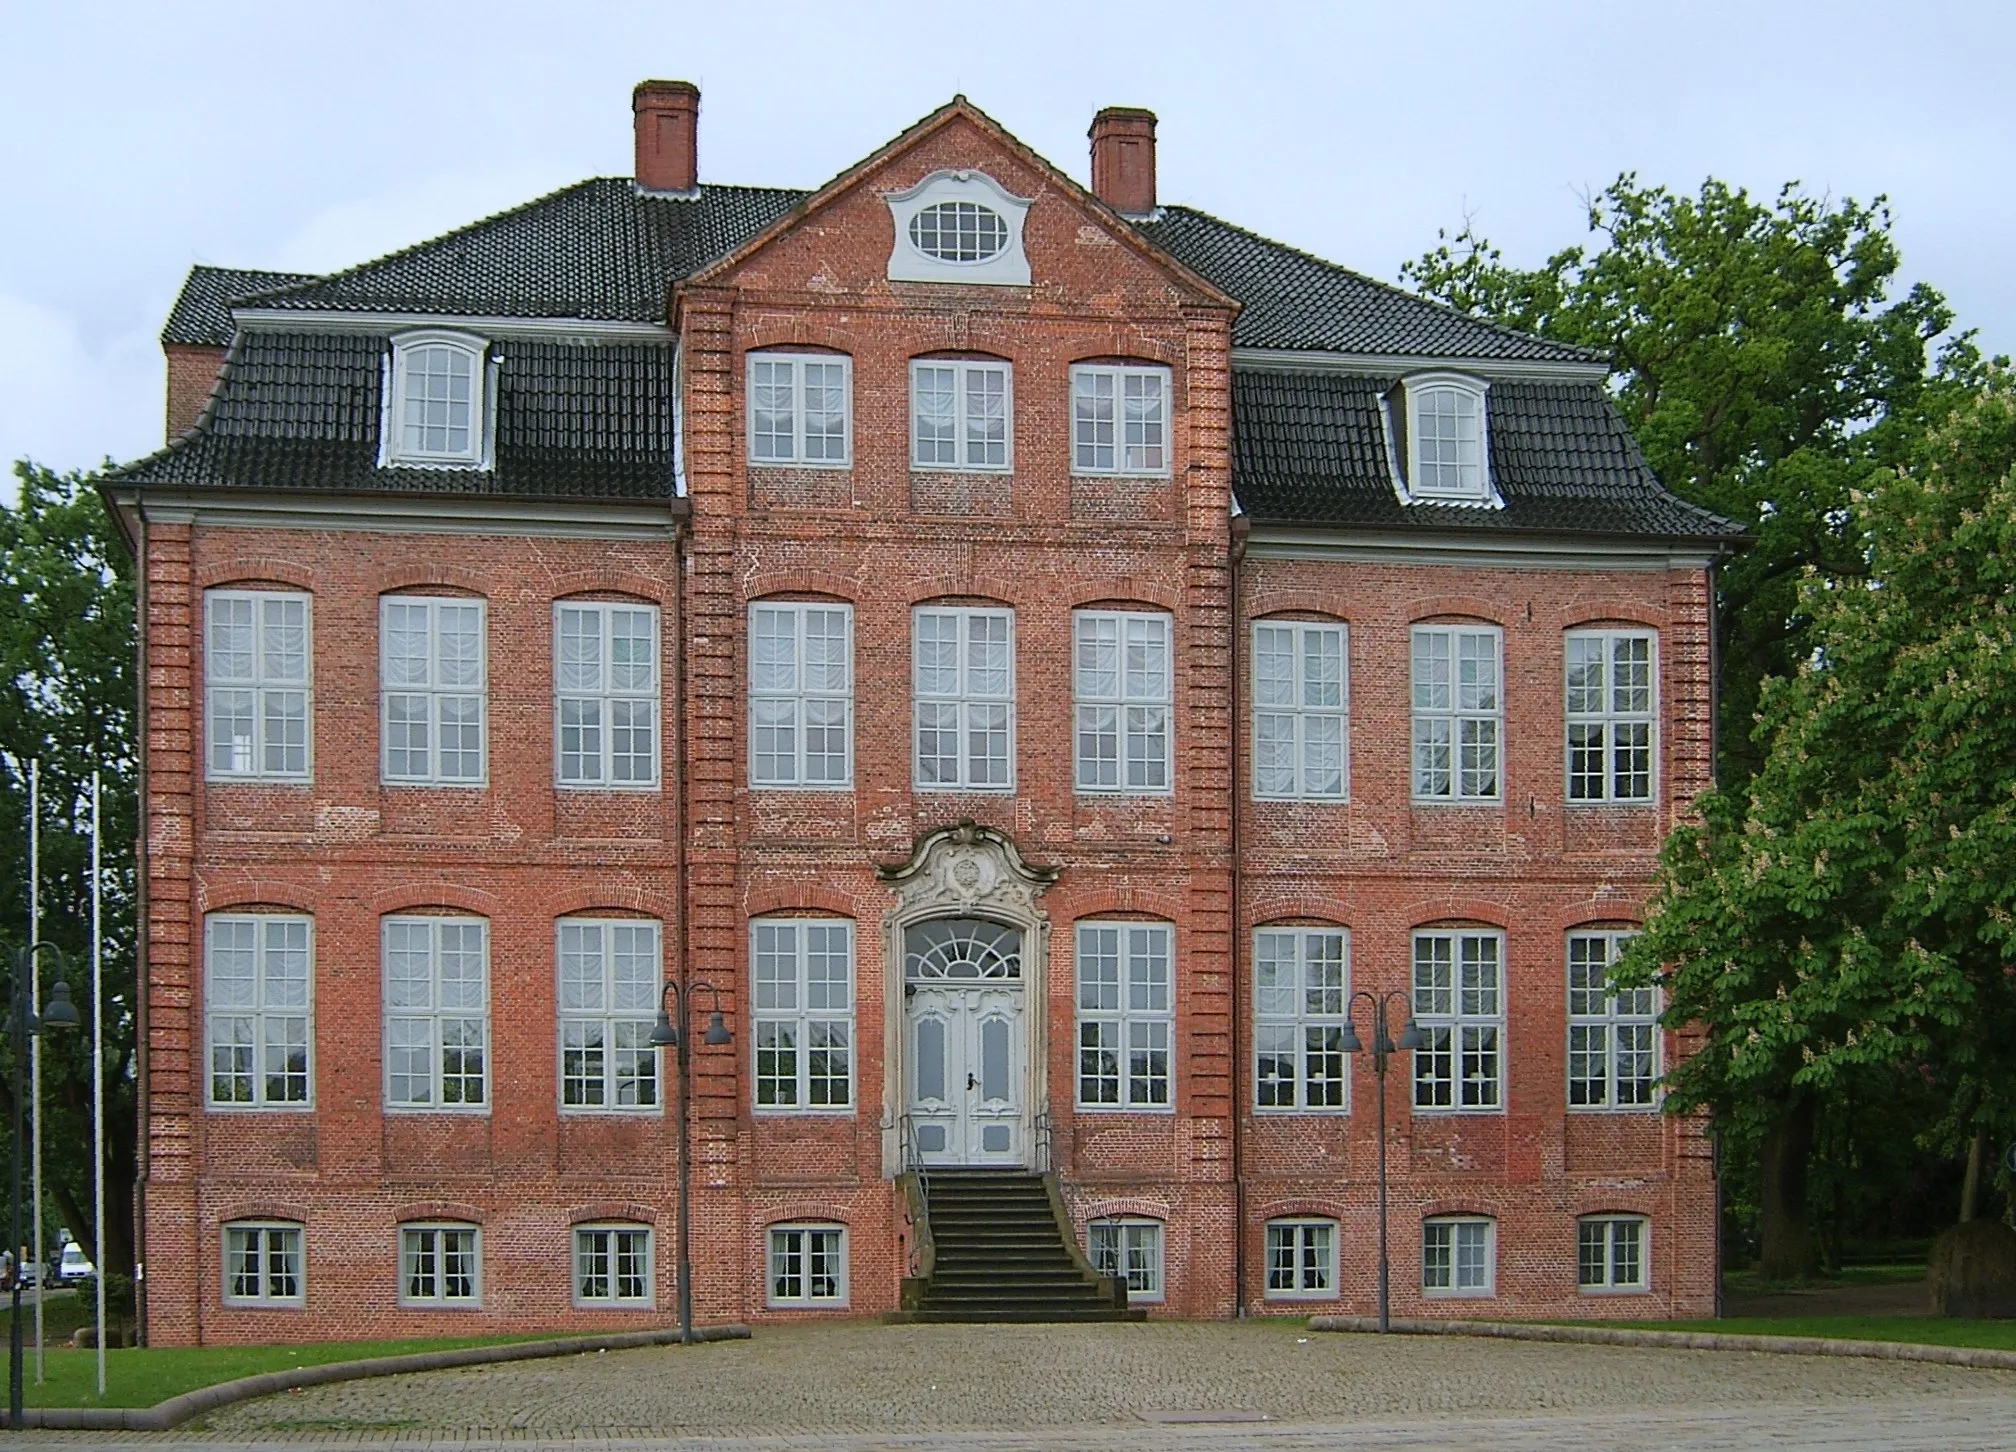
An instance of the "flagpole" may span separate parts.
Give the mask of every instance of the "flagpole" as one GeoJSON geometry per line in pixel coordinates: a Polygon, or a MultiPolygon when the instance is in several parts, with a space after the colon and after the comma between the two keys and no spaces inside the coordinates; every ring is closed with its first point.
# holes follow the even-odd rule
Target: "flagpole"
{"type": "Polygon", "coordinates": [[[92,1063],[95,1245],[94,1258],[96,1293],[96,1363],[97,1391],[101,1401],[106,1392],[106,1274],[105,1250],[103,1024],[102,903],[100,807],[100,776],[95,769],[92,776],[91,852],[92,870],[92,1063]]]}
{"type": "MultiPolygon", "coordinates": [[[[45,1332],[46,1261],[43,1219],[43,1145],[40,1107],[42,1100],[42,1047],[39,1033],[30,1039],[31,1071],[30,1078],[31,1138],[32,1142],[33,1244],[37,1274],[35,1304],[35,1381],[40,1386],[45,1380],[44,1336],[45,1332]]],[[[30,872],[29,915],[29,943],[41,941],[39,922],[39,758],[30,762],[29,868],[30,872]]],[[[39,973],[30,973],[30,1010],[39,1016],[40,1004],[39,973]]],[[[10,1245],[9,1252],[18,1256],[22,1248],[10,1245]]],[[[17,1279],[24,1268],[16,1264],[17,1279]]]]}

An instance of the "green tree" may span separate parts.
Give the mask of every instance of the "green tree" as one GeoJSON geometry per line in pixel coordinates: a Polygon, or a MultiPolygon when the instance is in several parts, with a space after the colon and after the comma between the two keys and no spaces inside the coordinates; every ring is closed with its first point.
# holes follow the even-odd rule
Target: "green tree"
{"type": "MultiPolygon", "coordinates": [[[[93,769],[101,772],[105,1014],[106,1260],[111,1271],[130,1271],[133,1257],[132,1217],[137,1141],[135,1062],[135,787],[134,602],[130,560],[90,480],[18,463],[19,505],[0,506],[0,801],[0,941],[20,945],[28,938],[28,763],[41,761],[41,928],[66,956],[71,994],[86,1019],[84,1032],[44,1038],[44,1180],[67,1226],[89,1246],[92,1230],[90,996],[90,786],[93,769]]],[[[0,1116],[11,1113],[11,1096],[26,1079],[12,1064],[0,1082],[0,1116]]],[[[39,965],[45,989],[54,971],[54,960],[44,954],[39,965]]]]}

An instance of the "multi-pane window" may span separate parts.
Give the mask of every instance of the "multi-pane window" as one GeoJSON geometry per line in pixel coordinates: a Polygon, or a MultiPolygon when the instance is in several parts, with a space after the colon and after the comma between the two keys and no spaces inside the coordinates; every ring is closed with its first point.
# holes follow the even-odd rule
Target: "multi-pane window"
{"type": "Polygon", "coordinates": [[[1075,784],[1079,792],[1165,793],[1170,790],[1171,619],[1169,615],[1111,611],[1074,612],[1075,784]]]}
{"type": "Polygon", "coordinates": [[[1013,785],[1014,741],[1013,612],[1008,610],[924,607],[913,614],[913,674],[915,737],[915,784],[921,789],[1006,790],[1013,785]]]}
{"type": "Polygon", "coordinates": [[[1347,1107],[1347,1060],[1343,1046],[1348,1000],[1347,936],[1342,929],[1264,929],[1255,934],[1254,952],[1255,1068],[1256,1106],[1261,1109],[1339,1110],[1347,1107]]]}
{"type": "Polygon", "coordinates": [[[843,356],[753,353],[748,356],[748,406],[749,456],[752,464],[802,464],[843,467],[850,462],[851,360],[843,356]]]}
{"type": "Polygon", "coordinates": [[[1425,1043],[1414,1052],[1414,1105],[1417,1110],[1497,1111],[1502,1105],[1502,1041],[1504,1022],[1502,983],[1502,937],[1495,932],[1435,931],[1415,933],[1413,941],[1413,1011],[1425,1043]]]}
{"type": "Polygon", "coordinates": [[[1479,1217],[1441,1217],[1423,1222],[1422,1259],[1422,1286],[1425,1293],[1447,1295],[1491,1295],[1494,1288],[1495,1225],[1491,1220],[1479,1217]]]}
{"type": "Polygon", "coordinates": [[[1474,388],[1450,384],[1408,385],[1412,464],[1409,481],[1411,493],[1425,496],[1478,499],[1485,496],[1483,432],[1484,404],[1483,394],[1474,388]]]}
{"type": "Polygon", "coordinates": [[[301,593],[213,590],[205,594],[204,671],[208,776],[215,778],[307,778],[309,771],[309,596],[301,593]]]}
{"type": "Polygon", "coordinates": [[[919,360],[911,363],[911,462],[915,467],[990,470],[1007,469],[1012,463],[1012,388],[1009,364],[993,362],[919,360]]]}
{"type": "Polygon", "coordinates": [[[1079,1044],[1078,1102],[1081,1107],[1166,1108],[1172,1104],[1171,1051],[1173,1032],[1171,927],[1165,923],[1125,922],[1079,923],[1076,932],[1077,1011],[1079,1044]]]}
{"type": "Polygon", "coordinates": [[[853,923],[843,919],[759,919],[752,923],[753,1028],[756,1108],[763,1110],[841,1110],[852,1105],[853,923]]]}
{"type": "Polygon", "coordinates": [[[639,604],[568,601],[555,605],[555,665],[557,780],[567,786],[649,787],[658,783],[658,608],[639,604]]]}
{"type": "Polygon", "coordinates": [[[845,1230],[834,1226],[772,1226],[768,1232],[768,1304],[774,1306],[839,1305],[847,1300],[845,1230]]]}
{"type": "Polygon", "coordinates": [[[1265,1228],[1266,1268],[1265,1295],[1269,1298],[1326,1297],[1337,1294],[1336,1249],[1337,1224],[1326,1220],[1280,1220],[1268,1222],[1265,1228]]]}
{"type": "Polygon", "coordinates": [[[1577,1286],[1584,1290],[1642,1290],[1647,1288],[1646,1219],[1642,1216],[1585,1216],[1577,1221],[1577,1286]]]}
{"type": "Polygon", "coordinates": [[[446,1224],[401,1226],[400,1304],[408,1305],[476,1306],[480,1300],[479,1230],[474,1226],[446,1224]]]}
{"type": "Polygon", "coordinates": [[[556,935],[561,1103],[565,1109],[606,1110],[645,1110],[659,1106],[658,1051],[649,1043],[660,996],[660,929],[656,921],[568,919],[558,921],[556,935]]]}
{"type": "Polygon", "coordinates": [[[1632,935],[1629,931],[1587,931],[1570,934],[1567,944],[1568,998],[1568,1102],[1572,1108],[1649,1109],[1655,1105],[1659,1005],[1656,985],[1617,989],[1609,984],[1609,974],[1632,935]]]}
{"type": "Polygon", "coordinates": [[[1129,1301],[1156,1302],[1163,1300],[1163,1222],[1154,1219],[1125,1217],[1090,1221],[1087,1228],[1088,1258],[1099,1275],[1126,1279],[1129,1301]]]}
{"type": "Polygon", "coordinates": [[[1081,474],[1166,474],[1170,471],[1168,403],[1170,370],[1156,366],[1077,365],[1071,369],[1072,407],[1072,471],[1081,474]]]}
{"type": "Polygon", "coordinates": [[[851,606],[836,604],[763,601],[750,607],[750,776],[756,786],[835,788],[851,784],[851,724],[853,697],[851,662],[851,606]]]}
{"type": "Polygon", "coordinates": [[[1565,636],[1567,796],[1570,801],[1650,802],[1653,798],[1653,746],[1656,711],[1655,670],[1655,636],[1647,631],[1576,631],[1565,636]]]}
{"type": "Polygon", "coordinates": [[[303,1304],[303,1234],[300,1226],[285,1224],[233,1223],[222,1228],[223,1298],[226,1304],[296,1306],[303,1304]]]}
{"type": "Polygon", "coordinates": [[[484,347],[478,340],[423,338],[395,339],[391,369],[391,404],[384,414],[383,464],[411,464],[428,467],[481,465],[487,452],[486,421],[483,400],[484,347]]]}
{"type": "Polygon", "coordinates": [[[593,1225],[574,1228],[574,1298],[577,1305],[649,1307],[653,1302],[652,1232],[646,1227],[631,1225],[593,1225]]]}
{"type": "Polygon", "coordinates": [[[1425,801],[1488,801],[1501,797],[1501,633],[1493,626],[1416,626],[1412,631],[1412,796],[1425,801]]]}
{"type": "Polygon", "coordinates": [[[1253,636],[1253,720],[1254,796],[1262,798],[1343,799],[1347,790],[1346,760],[1347,714],[1346,634],[1344,626],[1281,621],[1255,624],[1253,636]]]}
{"type": "Polygon", "coordinates": [[[401,782],[480,783],[485,775],[485,605],[481,600],[388,596],[381,601],[380,680],[384,780],[401,782]]]}
{"type": "Polygon", "coordinates": [[[467,1109],[487,1106],[487,1045],[489,1024],[487,922],[477,917],[397,917],[383,919],[386,1102],[393,1108],[467,1109]]]}
{"type": "Polygon", "coordinates": [[[216,1107],[307,1107],[311,1098],[312,994],[311,922],[303,916],[218,914],[205,919],[205,989],[206,1035],[209,1052],[209,1103],[216,1107]]]}

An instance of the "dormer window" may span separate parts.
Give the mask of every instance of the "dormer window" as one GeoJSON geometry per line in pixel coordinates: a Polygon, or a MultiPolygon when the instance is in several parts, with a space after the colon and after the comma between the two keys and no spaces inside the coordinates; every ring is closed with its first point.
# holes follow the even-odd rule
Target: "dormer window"
{"type": "Polygon", "coordinates": [[[1403,380],[1400,389],[1404,395],[1405,493],[1415,500],[1495,502],[1488,474],[1485,440],[1486,413],[1484,384],[1459,375],[1421,375],[1403,380]]]}
{"type": "Polygon", "coordinates": [[[423,333],[394,338],[387,373],[386,405],[381,419],[381,466],[436,468],[485,468],[490,464],[489,364],[485,341],[459,334],[423,333]]]}
{"type": "Polygon", "coordinates": [[[887,271],[891,281],[994,285],[1029,285],[1031,271],[1022,245],[1023,223],[1031,200],[1014,196],[988,175],[977,171],[946,170],[932,173],[907,190],[886,195],[894,226],[894,243],[887,271]]]}

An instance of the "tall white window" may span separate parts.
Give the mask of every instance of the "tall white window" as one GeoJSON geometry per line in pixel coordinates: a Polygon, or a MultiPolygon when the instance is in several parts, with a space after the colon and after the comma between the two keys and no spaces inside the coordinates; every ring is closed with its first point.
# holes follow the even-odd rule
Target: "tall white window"
{"type": "Polygon", "coordinates": [[[845,1230],[839,1226],[771,1226],[767,1232],[768,1264],[767,1303],[774,1307],[844,1305],[847,1299],[847,1262],[845,1230]]]}
{"type": "Polygon", "coordinates": [[[411,1306],[477,1306],[480,1302],[480,1231],[474,1225],[403,1225],[400,1233],[401,1255],[400,1304],[411,1306]]]}
{"type": "Polygon", "coordinates": [[[634,788],[656,786],[659,772],[658,730],[659,694],[658,608],[639,604],[568,601],[555,605],[555,691],[557,781],[564,786],[634,788]]]}
{"type": "Polygon", "coordinates": [[[1502,1107],[1504,1005],[1502,989],[1502,937],[1495,932],[1429,931],[1413,935],[1413,1010],[1425,1041],[1414,1053],[1414,1107],[1418,1110],[1496,1111],[1502,1107]]]}
{"type": "Polygon", "coordinates": [[[851,723],[853,703],[850,605],[764,601],[750,606],[750,776],[753,785],[764,787],[842,788],[852,784],[851,723]]]}
{"type": "Polygon", "coordinates": [[[759,919],[752,923],[753,1016],[756,1107],[760,1110],[837,1110],[852,1106],[853,952],[853,923],[842,919],[759,919]]]}
{"type": "Polygon", "coordinates": [[[309,700],[309,596],[304,593],[230,590],[212,590],[205,593],[204,671],[208,776],[214,779],[245,778],[307,779],[310,765],[309,700]]]}
{"type": "Polygon", "coordinates": [[[1087,1108],[1166,1109],[1172,1105],[1172,1041],[1173,1037],[1172,930],[1167,923],[1081,922],[1076,929],[1077,1012],[1079,1044],[1078,1105],[1087,1108]]]}
{"type": "Polygon", "coordinates": [[[1485,405],[1483,389],[1470,381],[1444,380],[1409,380],[1406,386],[1409,448],[1408,483],[1410,493],[1418,497],[1475,500],[1488,498],[1488,472],[1485,465],[1485,405]]]}
{"type": "Polygon", "coordinates": [[[750,462],[759,465],[796,464],[835,467],[848,465],[851,457],[851,359],[837,355],[799,355],[779,353],[748,354],[748,421],[750,462]]]}
{"type": "Polygon", "coordinates": [[[1118,1217],[1090,1221],[1087,1227],[1087,1252],[1094,1269],[1102,1276],[1125,1278],[1130,1302],[1161,1302],[1164,1297],[1163,1221],[1137,1217],[1118,1217]]]}
{"type": "Polygon", "coordinates": [[[380,646],[383,776],[389,782],[477,784],[485,778],[486,644],[486,606],[479,600],[388,595],[381,601],[380,646]]]}
{"type": "Polygon", "coordinates": [[[1010,366],[1006,363],[953,360],[911,362],[911,461],[914,467],[971,470],[1004,470],[1012,465],[1012,387],[1010,366]]]}
{"type": "Polygon", "coordinates": [[[1422,1288],[1426,1294],[1453,1296],[1491,1296],[1495,1279],[1495,1225],[1491,1220],[1479,1217],[1439,1217],[1423,1222],[1422,1288]]]}
{"type": "Polygon", "coordinates": [[[1577,1288],[1586,1291],[1642,1291],[1649,1287],[1646,1250],[1647,1221],[1643,1216],[1623,1215],[1585,1216],[1577,1220],[1577,1288]]]}
{"type": "Polygon", "coordinates": [[[298,1224],[230,1223],[222,1228],[223,1300],[228,1305],[275,1306],[289,1307],[302,1305],[305,1299],[303,1277],[303,1230],[298,1224]]]}
{"type": "Polygon", "coordinates": [[[655,1109],[660,1103],[657,1050],[649,1042],[660,997],[660,926],[654,921],[627,919],[601,920],[566,918],[556,924],[561,1102],[563,1109],[625,1111],[655,1109]]]}
{"type": "Polygon", "coordinates": [[[487,1049],[489,1022],[487,922],[481,918],[400,916],[383,919],[386,1103],[401,1109],[480,1109],[487,1106],[487,1049]]]}
{"type": "Polygon", "coordinates": [[[574,1302],[580,1306],[649,1308],[654,1302],[653,1246],[651,1230],[641,1225],[582,1225],[574,1228],[574,1302]]]}
{"type": "Polygon", "coordinates": [[[1412,629],[1412,697],[1413,797],[1423,801],[1496,801],[1502,794],[1500,755],[1503,707],[1501,685],[1501,632],[1494,626],[1417,626],[1412,629]]]}
{"type": "Polygon", "coordinates": [[[1282,621],[1257,623],[1253,630],[1253,726],[1254,796],[1261,798],[1343,799],[1347,792],[1347,717],[1348,703],[1346,634],[1344,626],[1282,621]]]}
{"type": "Polygon", "coordinates": [[[1650,802],[1653,798],[1653,747],[1656,716],[1656,638],[1650,631],[1575,631],[1565,637],[1567,796],[1570,801],[1650,802]]]}
{"type": "Polygon", "coordinates": [[[1159,794],[1171,791],[1170,707],[1172,698],[1170,616],[1163,614],[1087,610],[1074,612],[1075,781],[1078,792],[1159,794]]]}
{"type": "Polygon", "coordinates": [[[1013,614],[1011,610],[923,607],[913,613],[913,676],[915,735],[915,783],[919,789],[1006,790],[1012,788],[1014,764],[1014,665],[1013,614]]]}
{"type": "Polygon", "coordinates": [[[1296,928],[1258,930],[1254,940],[1255,1075],[1256,1107],[1265,1110],[1343,1110],[1348,1104],[1347,1058],[1342,1045],[1348,1006],[1348,937],[1342,929],[1296,928]]]}
{"type": "Polygon", "coordinates": [[[486,344],[466,337],[421,334],[394,339],[389,369],[390,393],[382,424],[381,464],[426,467],[475,467],[485,465],[490,446],[486,402],[486,344]]]}
{"type": "Polygon", "coordinates": [[[1655,1106],[1659,1006],[1656,986],[1614,990],[1609,983],[1610,971],[1633,934],[1628,931],[1586,931],[1569,934],[1567,945],[1568,999],[1568,1103],[1573,1108],[1643,1110],[1655,1106]]]}
{"type": "Polygon", "coordinates": [[[1337,1295],[1336,1222],[1326,1220],[1274,1220],[1265,1226],[1266,1256],[1265,1296],[1270,1299],[1321,1298],[1337,1295]]]}
{"type": "Polygon", "coordinates": [[[1167,475],[1170,471],[1169,428],[1169,369],[1157,366],[1075,365],[1071,370],[1073,447],[1072,472],[1080,474],[1126,474],[1167,475]]]}
{"type": "Polygon", "coordinates": [[[257,1108],[308,1107],[312,1093],[312,987],[311,920],[305,916],[212,914],[205,919],[205,998],[210,1105],[257,1108]]]}

